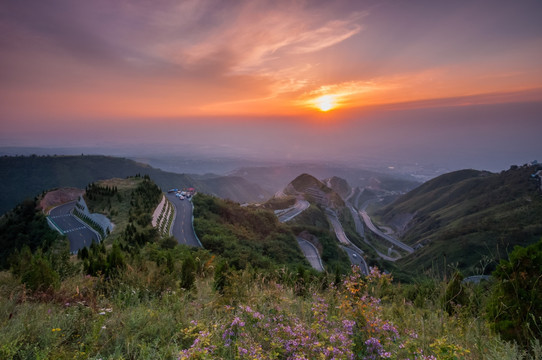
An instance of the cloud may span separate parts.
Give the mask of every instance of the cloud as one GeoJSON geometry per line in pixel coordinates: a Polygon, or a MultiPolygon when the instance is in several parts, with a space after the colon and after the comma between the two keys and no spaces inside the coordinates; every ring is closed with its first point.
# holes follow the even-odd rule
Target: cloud
{"type": "MultiPolygon", "coordinates": [[[[279,4],[263,1],[246,1],[235,7],[222,10],[222,15],[216,22],[206,21],[199,16],[199,8],[193,8],[194,18],[199,18],[204,26],[199,34],[181,37],[173,36],[152,46],[151,51],[158,56],[183,66],[194,67],[217,58],[228,64],[227,75],[244,74],[269,74],[269,65],[291,60],[297,55],[311,53],[328,48],[349,38],[360,32],[362,28],[359,23],[364,14],[356,12],[343,18],[339,13],[334,16],[320,9],[297,3],[279,4]]],[[[185,27],[181,20],[176,25],[171,16],[160,25],[161,14],[156,19],[156,24],[173,29],[173,34],[185,27]]],[[[184,14],[178,18],[186,18],[185,8],[176,10],[184,14]]],[[[278,72],[283,69],[279,65],[278,72]]]]}

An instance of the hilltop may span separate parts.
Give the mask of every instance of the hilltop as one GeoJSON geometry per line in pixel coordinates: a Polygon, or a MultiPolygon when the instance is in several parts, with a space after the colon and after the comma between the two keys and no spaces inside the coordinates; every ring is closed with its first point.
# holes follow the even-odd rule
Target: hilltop
{"type": "Polygon", "coordinates": [[[333,176],[333,177],[326,179],[323,181],[328,187],[332,189],[336,192],[342,197],[340,198],[346,199],[351,193],[353,189],[352,189],[347,180],[344,179],[336,176],[333,176]]]}
{"type": "Polygon", "coordinates": [[[211,176],[199,179],[187,174],[181,174],[166,172],[129,159],[105,156],[83,155],[79,156],[34,156],[0,157],[0,171],[2,178],[0,185],[0,214],[4,213],[26,198],[32,198],[46,190],[62,187],[72,187],[83,188],[88,184],[95,181],[113,178],[123,178],[139,174],[147,174],[164,190],[171,188],[194,187],[202,191],[239,202],[250,202],[259,201],[270,196],[269,192],[243,178],[235,177],[211,176]]]}
{"type": "Polygon", "coordinates": [[[305,173],[298,176],[284,188],[283,193],[288,196],[301,196],[310,202],[311,202],[325,206],[329,206],[335,208],[342,207],[344,206],[344,202],[338,194],[322,182],[311,175],[305,173]]]}
{"type": "Polygon", "coordinates": [[[498,259],[505,258],[515,245],[527,245],[536,241],[542,234],[542,197],[537,180],[530,176],[538,169],[533,166],[522,166],[498,173],[472,170],[463,170],[445,174],[427,182],[403,196],[393,203],[376,212],[376,217],[383,223],[393,226],[403,241],[418,249],[415,253],[396,263],[399,268],[412,271],[442,270],[446,263],[470,273],[488,272],[493,269],[498,259]]]}

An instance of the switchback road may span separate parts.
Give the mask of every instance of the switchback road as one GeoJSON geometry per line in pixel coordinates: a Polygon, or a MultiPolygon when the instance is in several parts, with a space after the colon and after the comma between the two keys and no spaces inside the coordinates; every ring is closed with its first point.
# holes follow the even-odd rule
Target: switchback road
{"type": "Polygon", "coordinates": [[[359,213],[363,219],[367,227],[374,233],[380,237],[390,242],[400,248],[410,253],[414,253],[414,249],[411,247],[394,238],[389,235],[385,234],[373,224],[369,216],[366,211],[360,209],[359,213]]]}
{"type": "Polygon", "coordinates": [[[310,207],[310,203],[308,201],[304,200],[297,200],[295,204],[291,207],[287,209],[277,211],[277,214],[280,222],[286,222],[291,220],[305,210],[310,207]]]}
{"type": "Polygon", "coordinates": [[[355,265],[359,266],[363,274],[367,275],[369,272],[367,265],[360,252],[353,249],[349,247],[341,245],[341,248],[347,253],[352,264],[355,265]]]}
{"type": "Polygon", "coordinates": [[[336,215],[332,212],[328,212],[327,215],[328,220],[331,222],[337,238],[342,245],[340,246],[348,253],[351,263],[360,267],[362,272],[367,276],[369,272],[368,266],[365,261],[363,257],[363,251],[356,246],[349,240],[344,231],[342,225],[336,215]]]}

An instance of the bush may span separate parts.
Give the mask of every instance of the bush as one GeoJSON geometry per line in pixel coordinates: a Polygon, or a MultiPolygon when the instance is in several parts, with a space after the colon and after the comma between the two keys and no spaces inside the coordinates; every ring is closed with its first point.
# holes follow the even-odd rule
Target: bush
{"type": "Polygon", "coordinates": [[[488,307],[488,312],[493,328],[501,334],[505,339],[514,340],[527,347],[533,337],[542,340],[542,238],[538,243],[525,247],[516,247],[510,255],[509,260],[502,260],[493,274],[496,281],[488,307]]]}
{"type": "Polygon", "coordinates": [[[25,268],[27,269],[22,273],[21,280],[27,287],[34,291],[41,290],[46,290],[50,288],[56,288],[59,284],[59,277],[58,272],[54,271],[49,261],[43,257],[41,251],[38,251],[31,259],[30,263],[25,268]]]}
{"type": "Polygon", "coordinates": [[[192,256],[190,254],[184,261],[182,265],[181,272],[180,287],[190,291],[194,287],[195,281],[195,277],[196,265],[192,256]]]}

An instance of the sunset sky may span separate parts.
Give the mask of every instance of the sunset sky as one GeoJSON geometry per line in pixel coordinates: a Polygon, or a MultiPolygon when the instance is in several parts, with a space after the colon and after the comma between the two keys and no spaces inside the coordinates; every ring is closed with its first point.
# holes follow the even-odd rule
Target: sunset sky
{"type": "Polygon", "coordinates": [[[422,0],[404,1],[320,1],[198,0],[194,1],[94,0],[34,0],[22,1],[0,0],[0,145],[11,146],[94,145],[121,143],[206,143],[235,148],[240,153],[275,153],[278,157],[345,156],[354,158],[358,153],[385,154],[391,158],[409,151],[412,161],[429,151],[440,157],[462,144],[465,159],[472,155],[492,157],[513,154],[506,161],[532,160],[542,155],[542,1],[469,0],[447,1],[422,0]]]}

